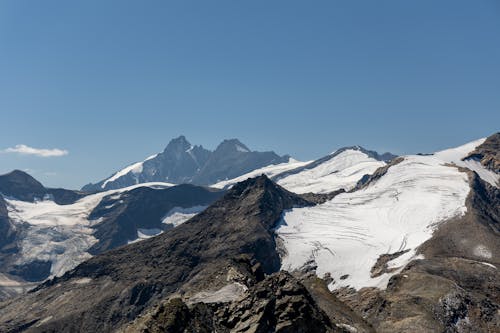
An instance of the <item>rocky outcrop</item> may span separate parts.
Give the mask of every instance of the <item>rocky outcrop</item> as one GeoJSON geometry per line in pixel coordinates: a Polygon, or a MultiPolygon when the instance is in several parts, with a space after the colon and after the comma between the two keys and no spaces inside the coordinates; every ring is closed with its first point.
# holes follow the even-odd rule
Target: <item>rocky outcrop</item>
{"type": "Polygon", "coordinates": [[[340,189],[335,191],[327,193],[312,193],[312,192],[300,194],[301,197],[307,200],[316,204],[321,204],[333,199],[333,198],[342,193],[346,193],[344,189],[340,189]]]}
{"type": "Polygon", "coordinates": [[[396,157],[392,160],[386,165],[377,169],[373,174],[369,175],[365,175],[360,179],[356,185],[356,187],[351,191],[356,191],[366,187],[375,182],[384,176],[391,167],[400,163],[405,159],[402,157],[396,157]]]}
{"type": "Polygon", "coordinates": [[[488,137],[488,138],[480,145],[463,160],[474,159],[479,161],[485,167],[493,172],[500,173],[500,131],[488,137]]]}
{"type": "Polygon", "coordinates": [[[163,304],[124,329],[123,332],[177,332],[181,333],[194,332],[241,332],[259,332],[263,333],[272,332],[319,332],[348,332],[331,323],[328,317],[317,305],[306,289],[296,278],[285,272],[280,272],[269,276],[249,288],[242,297],[235,301],[223,303],[196,303],[188,306],[181,298],[173,298],[163,304]]]}

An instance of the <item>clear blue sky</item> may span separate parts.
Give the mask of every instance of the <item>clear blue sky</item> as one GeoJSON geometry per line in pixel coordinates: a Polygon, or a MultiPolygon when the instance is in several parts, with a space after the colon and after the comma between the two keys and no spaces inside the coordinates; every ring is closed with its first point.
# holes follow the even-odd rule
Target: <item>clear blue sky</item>
{"type": "Polygon", "coordinates": [[[15,169],[30,169],[33,175],[48,185],[74,188],[104,178],[117,169],[163,149],[171,138],[184,133],[191,142],[213,148],[223,139],[236,137],[253,149],[288,153],[299,159],[317,158],[345,145],[359,144],[371,149],[401,154],[432,151],[486,136],[500,129],[500,2],[496,0],[468,1],[453,0],[447,1],[289,1],[28,1],[0,1],[0,151],[21,144],[39,148],[60,148],[70,153],[60,157],[46,157],[0,152],[0,174],[15,169]]]}

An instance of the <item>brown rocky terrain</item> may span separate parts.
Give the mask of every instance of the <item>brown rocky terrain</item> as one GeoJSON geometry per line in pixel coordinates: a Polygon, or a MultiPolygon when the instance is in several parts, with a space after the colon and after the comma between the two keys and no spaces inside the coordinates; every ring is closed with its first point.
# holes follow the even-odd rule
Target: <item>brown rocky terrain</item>
{"type": "Polygon", "coordinates": [[[480,161],[482,165],[490,170],[500,174],[500,132],[497,132],[486,139],[484,143],[480,145],[464,159],[475,159],[480,161]]]}

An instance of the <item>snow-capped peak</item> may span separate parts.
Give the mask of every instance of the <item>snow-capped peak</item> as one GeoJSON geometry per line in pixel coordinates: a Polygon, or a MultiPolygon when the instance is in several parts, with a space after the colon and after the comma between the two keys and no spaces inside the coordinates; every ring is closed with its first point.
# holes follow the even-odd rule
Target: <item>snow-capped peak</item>
{"type": "Polygon", "coordinates": [[[143,170],[143,163],[147,161],[153,159],[159,155],[157,154],[150,156],[143,161],[142,162],[138,162],[128,166],[112,175],[112,176],[102,183],[101,188],[105,189],[107,184],[116,180],[121,177],[126,175],[129,173],[138,174],[142,172],[143,170]]]}

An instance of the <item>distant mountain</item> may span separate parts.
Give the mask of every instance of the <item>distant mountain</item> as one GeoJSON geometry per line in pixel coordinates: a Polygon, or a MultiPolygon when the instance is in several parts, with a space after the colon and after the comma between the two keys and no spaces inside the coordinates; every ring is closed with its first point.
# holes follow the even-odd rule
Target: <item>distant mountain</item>
{"type": "Polygon", "coordinates": [[[52,199],[57,203],[62,205],[66,204],[70,204],[85,196],[87,194],[77,191],[69,190],[58,188],[47,188],[27,173],[19,170],[15,170],[5,175],[0,175],[0,194],[9,197],[13,197],[19,200],[33,202],[37,200],[52,199]]]}
{"type": "Polygon", "coordinates": [[[88,184],[83,187],[82,191],[93,192],[120,188],[146,182],[166,182],[178,184],[189,183],[200,185],[212,184],[222,180],[236,177],[267,165],[283,163],[289,161],[289,156],[280,156],[273,152],[260,152],[252,151],[237,139],[225,140],[212,152],[200,146],[192,146],[183,135],[169,142],[163,152],[152,156],[141,162],[135,163],[117,172],[110,177],[95,184],[88,184]]]}

